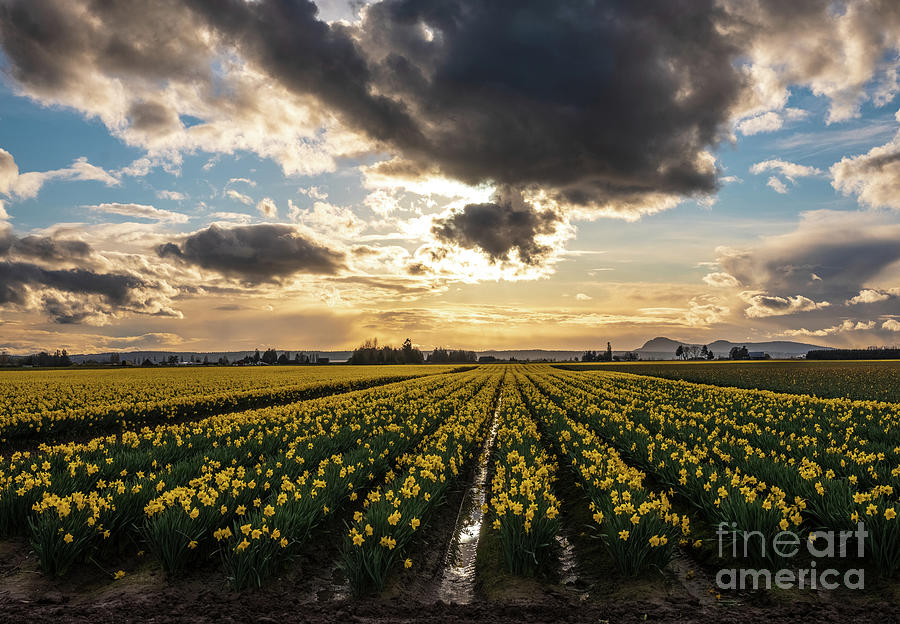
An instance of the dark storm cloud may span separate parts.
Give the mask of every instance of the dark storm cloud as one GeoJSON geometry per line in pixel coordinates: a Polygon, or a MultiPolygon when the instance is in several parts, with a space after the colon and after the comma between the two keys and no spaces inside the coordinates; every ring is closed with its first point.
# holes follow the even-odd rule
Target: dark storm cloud
{"type": "Polygon", "coordinates": [[[101,295],[113,303],[125,303],[131,290],[143,285],[140,279],[127,275],[101,274],[82,269],[71,269],[61,270],[45,269],[36,265],[22,262],[8,262],[0,262],[0,303],[12,303],[21,304],[25,302],[22,286],[39,286],[74,293],[92,294],[101,295]]]}
{"type": "Polygon", "coordinates": [[[227,228],[214,225],[188,236],[180,245],[169,243],[160,246],[157,251],[161,257],[172,257],[189,264],[216,271],[225,275],[238,277],[247,282],[256,283],[271,281],[297,273],[334,274],[343,266],[344,255],[319,245],[301,236],[294,227],[286,225],[262,224],[227,228]]]}
{"type": "Polygon", "coordinates": [[[104,324],[111,318],[126,312],[161,316],[180,317],[180,312],[171,308],[168,296],[171,290],[168,284],[154,279],[125,272],[107,273],[98,272],[95,267],[104,265],[102,256],[95,255],[87,243],[50,237],[33,236],[17,237],[11,227],[0,225],[0,306],[41,312],[59,323],[83,323],[104,324]]]}
{"type": "Polygon", "coordinates": [[[867,297],[860,294],[883,281],[900,260],[900,227],[890,215],[874,211],[862,212],[848,212],[821,210],[804,214],[796,230],[779,236],[768,238],[750,249],[717,249],[717,261],[723,272],[733,277],[739,287],[746,290],[741,296],[750,306],[745,312],[752,317],[759,317],[812,312],[835,316],[842,313],[895,314],[899,311],[897,298],[871,290],[867,297]]]}
{"type": "Polygon", "coordinates": [[[472,182],[490,180],[522,187],[538,186],[554,190],[562,198],[577,203],[631,201],[645,193],[695,193],[715,190],[715,172],[701,160],[701,152],[717,141],[743,83],[732,62],[737,52],[716,28],[717,11],[712,0],[641,2],[547,2],[542,0],[509,2],[387,0],[370,6],[358,35],[375,68],[378,84],[407,104],[428,140],[421,146],[398,143],[407,158],[436,165],[447,174],[472,182]]]}
{"type": "Polygon", "coordinates": [[[404,106],[391,98],[373,93],[373,77],[368,61],[342,26],[332,27],[317,18],[317,6],[310,0],[265,0],[250,3],[243,0],[185,0],[185,4],[190,7],[226,39],[238,46],[241,52],[290,89],[302,93],[315,95],[351,125],[363,130],[376,140],[416,145],[422,140],[415,123],[407,114],[404,106]]]}
{"type": "Polygon", "coordinates": [[[4,0],[0,5],[0,37],[10,73],[31,95],[70,105],[94,115],[122,96],[96,77],[123,86],[132,101],[109,119],[127,115],[139,134],[164,133],[177,122],[178,112],[141,99],[176,80],[234,117],[258,105],[245,95],[231,92],[222,80],[221,61],[237,57],[294,93],[311,96],[350,127],[369,136],[413,171],[435,171],[470,182],[493,182],[525,190],[538,188],[569,202],[640,214],[642,205],[659,206],[662,199],[715,191],[716,171],[706,152],[727,131],[733,113],[775,106],[787,85],[802,84],[831,99],[835,120],[853,115],[876,68],[895,51],[900,4],[883,0],[866,2],[702,0],[571,0],[563,3],[544,0],[384,0],[366,6],[364,21],[350,26],[322,22],[311,0],[4,0]],[[755,74],[742,71],[755,57],[780,59],[773,84],[749,84],[755,74]]]}
{"type": "Polygon", "coordinates": [[[59,240],[49,237],[27,236],[16,241],[12,246],[12,250],[18,255],[31,257],[45,261],[70,261],[87,257],[90,253],[91,249],[89,245],[81,241],[59,240]]]}
{"type": "Polygon", "coordinates": [[[560,220],[558,215],[551,211],[540,212],[515,194],[501,193],[490,203],[466,205],[462,211],[435,222],[431,232],[440,240],[467,248],[479,248],[493,260],[508,260],[511,251],[516,250],[521,261],[532,265],[550,250],[534,241],[536,236],[553,233],[560,220]]]}
{"type": "Polygon", "coordinates": [[[719,262],[725,271],[747,286],[764,288],[768,292],[784,296],[800,294],[815,299],[824,299],[837,302],[849,299],[856,295],[874,278],[889,266],[900,259],[900,239],[886,240],[875,232],[860,228],[856,232],[860,237],[854,241],[840,236],[832,239],[811,239],[790,249],[783,249],[776,255],[770,255],[771,247],[759,249],[748,255],[740,254],[719,256],[719,262]]]}
{"type": "Polygon", "coordinates": [[[175,78],[195,79],[210,75],[208,48],[203,39],[202,25],[180,0],[88,0],[84,3],[65,0],[9,0],[0,4],[0,39],[10,64],[9,70],[18,81],[44,94],[55,95],[79,79],[78,68],[93,66],[108,75],[136,76],[148,81],[160,81],[175,78]]]}
{"type": "Polygon", "coordinates": [[[86,258],[91,254],[91,248],[88,244],[81,241],[65,240],[31,235],[20,238],[16,237],[11,227],[0,225],[0,256],[11,254],[32,258],[46,262],[69,262],[86,258]]]}
{"type": "Polygon", "coordinates": [[[135,290],[146,286],[141,280],[132,276],[115,274],[101,274],[82,269],[54,270],[23,262],[0,261],[0,305],[10,305],[28,307],[36,305],[57,323],[78,323],[99,313],[106,314],[112,309],[126,307],[139,312],[140,303],[135,299],[135,290]],[[86,296],[97,296],[101,302],[99,306],[85,301],[86,296]],[[36,304],[28,299],[31,291],[38,293],[36,304]]]}
{"type": "MultiPolygon", "coordinates": [[[[471,183],[489,181],[522,189],[541,188],[564,200],[615,209],[617,201],[633,206],[649,194],[695,194],[716,189],[715,172],[703,152],[717,142],[743,86],[742,74],[731,65],[738,52],[716,26],[720,15],[713,0],[658,0],[642,2],[579,0],[561,3],[536,0],[485,2],[478,0],[385,0],[367,7],[365,21],[352,27],[320,21],[310,0],[83,0],[8,0],[0,6],[0,38],[14,78],[35,92],[58,98],[79,90],[73,86],[87,66],[108,77],[134,76],[145,85],[173,79],[194,81],[209,100],[223,97],[216,89],[213,58],[233,45],[243,58],[295,93],[313,96],[342,120],[408,161],[412,169],[436,170],[471,183]],[[212,48],[203,33],[214,32],[212,48]]],[[[164,132],[173,115],[158,105],[140,103],[131,108],[131,121],[145,129],[156,127],[164,132]]]]}

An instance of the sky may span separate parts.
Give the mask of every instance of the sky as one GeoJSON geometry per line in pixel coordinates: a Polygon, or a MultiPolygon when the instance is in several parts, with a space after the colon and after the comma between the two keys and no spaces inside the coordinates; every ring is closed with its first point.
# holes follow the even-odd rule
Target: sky
{"type": "Polygon", "coordinates": [[[589,349],[631,349],[658,335],[693,342],[790,340],[832,346],[900,345],[900,4],[891,1],[669,0],[646,1],[436,0],[0,0],[0,349],[16,354],[63,347],[73,353],[138,350],[347,349],[370,337],[396,344],[408,337],[420,347],[589,349]]]}

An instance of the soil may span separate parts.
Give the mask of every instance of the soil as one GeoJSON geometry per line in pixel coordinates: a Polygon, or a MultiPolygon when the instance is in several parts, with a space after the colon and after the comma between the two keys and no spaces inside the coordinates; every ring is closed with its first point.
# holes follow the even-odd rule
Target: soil
{"type": "Polygon", "coordinates": [[[263,591],[237,594],[213,587],[199,588],[190,583],[147,587],[122,580],[115,588],[90,597],[53,590],[26,600],[0,599],[0,620],[63,623],[71,622],[114,623],[137,621],[148,622],[220,623],[239,622],[282,623],[289,622],[446,622],[468,621],[500,623],[545,622],[673,622],[694,623],[721,622],[774,624],[782,622],[897,622],[892,604],[857,605],[846,603],[815,604],[799,603],[772,608],[744,606],[736,608],[699,606],[693,601],[666,601],[659,603],[635,600],[596,604],[572,599],[566,594],[541,593],[523,601],[477,601],[467,605],[427,604],[412,599],[311,602],[302,600],[290,586],[272,587],[263,591]]]}

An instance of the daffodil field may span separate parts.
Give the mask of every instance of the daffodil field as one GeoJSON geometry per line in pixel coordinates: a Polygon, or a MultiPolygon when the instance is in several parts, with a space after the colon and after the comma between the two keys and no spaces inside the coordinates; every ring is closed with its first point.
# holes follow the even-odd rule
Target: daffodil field
{"type": "MultiPolygon", "coordinates": [[[[604,370],[564,370],[545,365],[496,365],[464,369],[433,367],[286,367],[265,373],[232,369],[2,373],[0,386],[0,539],[26,542],[45,576],[64,577],[93,564],[120,580],[136,566],[156,566],[170,580],[213,568],[235,590],[264,586],[297,563],[324,536],[333,541],[334,560],[355,595],[380,593],[399,575],[416,575],[422,538],[447,529],[441,517],[457,515],[455,494],[468,487],[483,447],[489,453],[482,539],[497,543],[501,567],[510,575],[550,578],[559,555],[558,537],[570,529],[595,539],[622,579],[665,570],[675,556],[690,556],[715,540],[717,525],[737,526],[770,539],[789,528],[814,543],[822,531],[853,531],[861,520],[868,530],[864,558],[871,571],[888,578],[900,571],[900,535],[897,494],[900,483],[900,407],[894,403],[833,399],[698,384],[604,370]]],[[[727,538],[756,564],[783,565],[778,553],[734,533],[727,538]]]]}
{"type": "Polygon", "coordinates": [[[451,366],[385,366],[381,367],[346,366],[330,371],[325,379],[315,367],[269,367],[101,370],[10,371],[0,377],[0,443],[115,427],[119,429],[178,419],[193,419],[216,413],[287,403],[452,370],[451,366]]]}

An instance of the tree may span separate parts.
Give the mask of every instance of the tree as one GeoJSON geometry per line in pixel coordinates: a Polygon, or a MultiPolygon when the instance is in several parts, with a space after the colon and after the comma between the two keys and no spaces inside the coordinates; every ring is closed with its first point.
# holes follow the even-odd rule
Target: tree
{"type": "Polygon", "coordinates": [[[676,358],[679,359],[683,359],[684,355],[684,347],[683,345],[679,345],[676,349],[675,354],[676,358]]]}
{"type": "Polygon", "coordinates": [[[605,361],[612,361],[613,358],[612,353],[611,343],[607,341],[607,347],[605,357],[605,361]]]}
{"type": "Polygon", "coordinates": [[[280,365],[285,365],[290,363],[290,360],[287,353],[282,353],[278,358],[277,363],[280,365]]]}
{"type": "Polygon", "coordinates": [[[262,362],[267,363],[265,364],[273,365],[277,363],[278,357],[277,351],[273,348],[269,348],[264,353],[261,358],[262,362]]]}
{"type": "Polygon", "coordinates": [[[731,359],[736,360],[743,360],[749,358],[749,353],[746,346],[737,347],[735,346],[730,350],[729,355],[731,359]]]}
{"type": "Polygon", "coordinates": [[[426,360],[430,363],[477,363],[477,355],[474,351],[458,350],[452,350],[441,347],[436,347],[426,360]]]}
{"type": "Polygon", "coordinates": [[[711,348],[705,347],[707,350],[706,360],[713,360],[715,359],[715,355],[711,348]]]}
{"type": "Polygon", "coordinates": [[[400,348],[395,348],[388,345],[379,346],[377,339],[366,340],[363,344],[356,348],[348,361],[351,364],[402,364],[406,363],[417,364],[424,362],[424,357],[420,350],[412,345],[411,341],[408,337],[400,348]]]}
{"type": "Polygon", "coordinates": [[[709,351],[707,346],[703,345],[700,352],[700,357],[703,359],[709,359],[709,351]]]}
{"type": "Polygon", "coordinates": [[[260,349],[256,349],[252,359],[253,362],[256,363],[260,362],[261,358],[261,356],[259,350],[260,349]]]}

